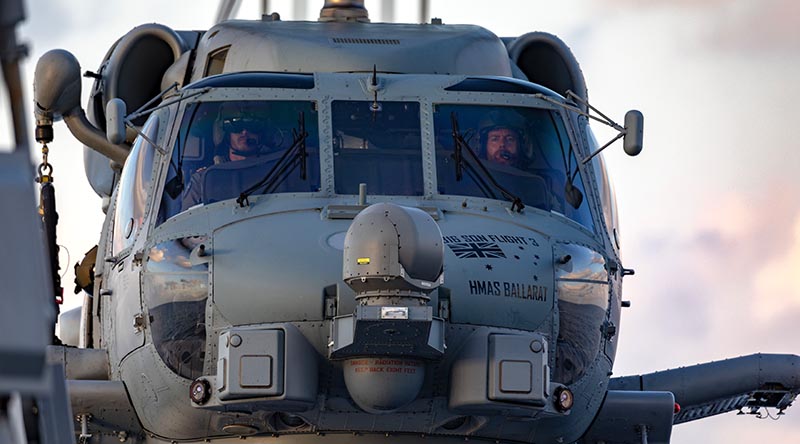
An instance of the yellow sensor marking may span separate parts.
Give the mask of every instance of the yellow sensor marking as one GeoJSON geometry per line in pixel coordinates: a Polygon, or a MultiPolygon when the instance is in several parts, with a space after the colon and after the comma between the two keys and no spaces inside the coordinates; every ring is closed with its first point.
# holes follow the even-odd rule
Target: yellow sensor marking
{"type": "Polygon", "coordinates": [[[370,263],[370,258],[366,257],[367,258],[358,258],[357,260],[357,264],[360,265],[365,265],[370,263]]]}

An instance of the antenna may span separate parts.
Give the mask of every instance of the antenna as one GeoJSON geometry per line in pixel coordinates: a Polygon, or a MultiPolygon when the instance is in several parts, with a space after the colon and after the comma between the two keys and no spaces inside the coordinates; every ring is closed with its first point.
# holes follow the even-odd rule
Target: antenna
{"type": "Polygon", "coordinates": [[[381,106],[378,102],[378,94],[379,86],[377,76],[377,70],[376,65],[373,65],[373,71],[372,75],[368,89],[373,92],[373,102],[371,106],[372,113],[375,113],[381,110],[381,106]]]}

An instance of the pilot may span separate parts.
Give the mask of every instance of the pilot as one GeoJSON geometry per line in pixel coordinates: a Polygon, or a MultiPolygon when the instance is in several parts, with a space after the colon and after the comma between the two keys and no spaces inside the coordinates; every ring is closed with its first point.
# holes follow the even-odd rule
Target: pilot
{"type": "Polygon", "coordinates": [[[182,210],[203,202],[205,194],[205,176],[211,171],[221,168],[230,170],[236,167],[222,165],[232,162],[248,161],[241,163],[242,168],[252,165],[266,151],[263,142],[265,129],[267,125],[265,118],[259,118],[259,114],[253,105],[244,104],[240,103],[223,104],[220,108],[214,130],[216,139],[220,140],[216,150],[218,154],[213,157],[213,165],[197,169],[193,174],[182,201],[182,210]]]}
{"type": "Polygon", "coordinates": [[[220,109],[217,130],[222,129],[223,137],[217,152],[221,153],[214,157],[215,164],[231,161],[238,161],[261,154],[263,147],[262,142],[264,119],[259,119],[255,113],[247,107],[234,104],[223,104],[220,109]]]}
{"type": "Polygon", "coordinates": [[[522,153],[522,142],[524,119],[513,110],[503,111],[494,110],[490,112],[479,122],[479,126],[482,154],[488,161],[498,164],[519,167],[522,153]]]}

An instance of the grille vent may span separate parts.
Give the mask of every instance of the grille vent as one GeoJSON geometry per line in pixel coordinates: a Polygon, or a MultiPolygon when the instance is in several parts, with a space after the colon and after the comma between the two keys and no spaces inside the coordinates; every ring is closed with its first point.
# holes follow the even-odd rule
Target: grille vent
{"type": "Polygon", "coordinates": [[[339,37],[337,38],[332,38],[333,43],[346,44],[356,44],[379,45],[399,45],[401,40],[395,39],[387,39],[365,38],[343,38],[339,37]]]}

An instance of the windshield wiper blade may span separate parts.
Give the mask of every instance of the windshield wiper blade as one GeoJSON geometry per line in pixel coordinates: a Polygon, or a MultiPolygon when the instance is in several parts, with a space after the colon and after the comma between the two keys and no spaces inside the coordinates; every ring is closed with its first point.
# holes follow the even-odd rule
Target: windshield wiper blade
{"type": "Polygon", "coordinates": [[[263,187],[266,192],[273,192],[284,181],[299,164],[300,166],[300,175],[302,180],[307,180],[307,158],[306,139],[308,134],[305,128],[305,119],[304,112],[300,111],[298,119],[298,128],[292,129],[293,137],[293,143],[284,153],[264,177],[259,181],[242,192],[237,199],[237,203],[242,207],[248,206],[249,202],[248,197],[255,191],[263,187]]]}
{"type": "Polygon", "coordinates": [[[289,158],[290,160],[286,163],[277,171],[272,179],[265,184],[263,193],[269,194],[274,192],[289,176],[299,164],[300,166],[300,178],[305,181],[307,178],[307,156],[308,158],[306,143],[307,132],[305,130],[305,120],[304,113],[300,112],[298,119],[298,128],[292,129],[293,143],[289,150],[297,146],[297,154],[289,158]]]}
{"type": "MultiPolygon", "coordinates": [[[[451,116],[452,133],[454,141],[454,155],[456,171],[456,180],[459,181],[463,178],[462,170],[464,166],[468,167],[469,171],[473,173],[481,172],[483,177],[508,200],[512,203],[511,210],[519,213],[523,210],[525,206],[520,198],[509,191],[504,186],[500,185],[481,161],[476,154],[465,140],[459,129],[457,115],[452,111],[451,116]],[[475,169],[470,163],[466,162],[463,153],[463,149],[467,152],[475,165],[479,168],[475,169]]],[[[485,182],[481,179],[481,183],[485,186],[485,182]]],[[[479,179],[481,175],[476,174],[479,179]]],[[[486,190],[482,190],[486,195],[486,190]]],[[[476,177],[472,177],[474,181],[476,177]]]]}
{"type": "Polygon", "coordinates": [[[462,150],[462,141],[466,142],[463,136],[460,132],[458,121],[455,112],[451,113],[452,133],[454,144],[454,149],[453,156],[455,169],[456,181],[463,181],[463,172],[465,168],[472,181],[483,194],[486,198],[497,199],[497,196],[492,192],[490,187],[486,182],[470,164],[464,161],[462,150]]]}
{"type": "Polygon", "coordinates": [[[454,160],[455,167],[456,181],[463,181],[463,171],[465,170],[472,181],[486,198],[497,199],[497,197],[485,180],[478,173],[472,165],[464,161],[462,150],[462,145],[468,145],[464,137],[460,132],[457,117],[453,111],[451,117],[453,132],[452,132],[454,143],[454,151],[452,156],[454,160]]]}
{"type": "Polygon", "coordinates": [[[454,151],[453,156],[455,163],[455,167],[456,181],[461,181],[463,176],[462,171],[463,164],[462,143],[463,137],[460,132],[457,117],[454,111],[451,114],[451,122],[452,134],[454,145],[454,151]]]}
{"type": "Polygon", "coordinates": [[[493,192],[492,188],[481,175],[477,172],[473,166],[465,162],[463,166],[471,180],[475,183],[478,189],[483,193],[485,197],[492,199],[497,199],[497,195],[493,192]]]}

